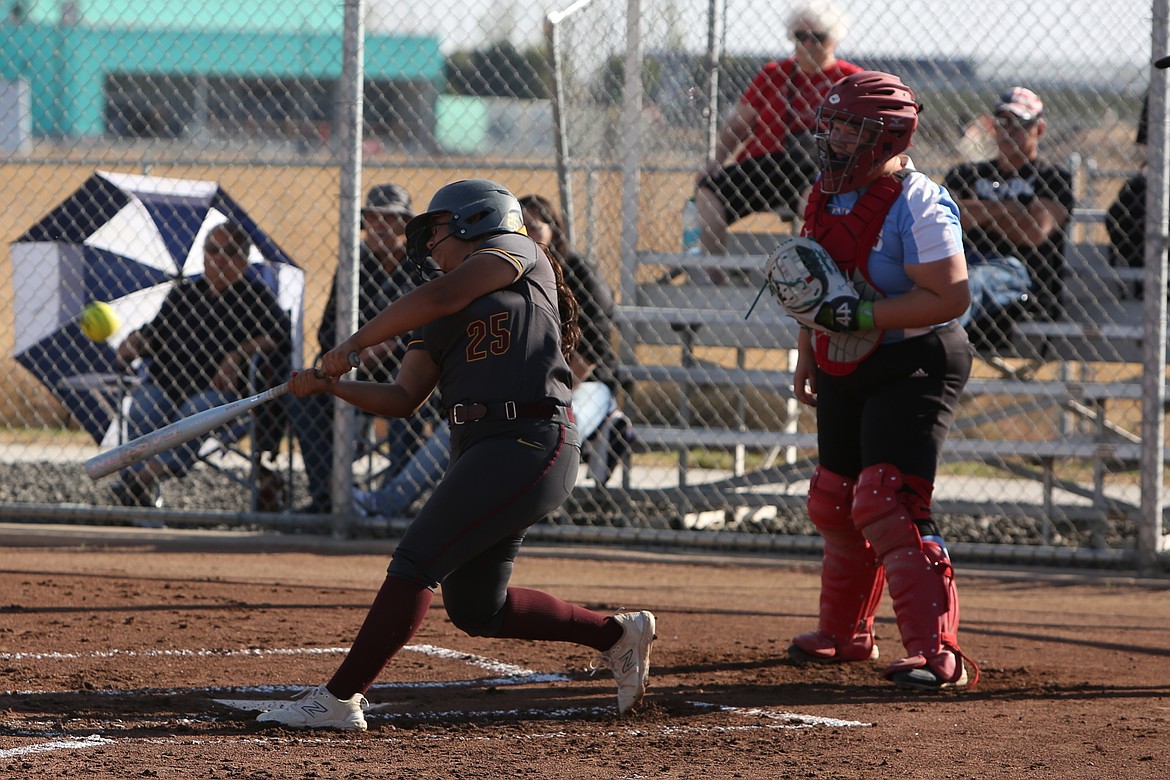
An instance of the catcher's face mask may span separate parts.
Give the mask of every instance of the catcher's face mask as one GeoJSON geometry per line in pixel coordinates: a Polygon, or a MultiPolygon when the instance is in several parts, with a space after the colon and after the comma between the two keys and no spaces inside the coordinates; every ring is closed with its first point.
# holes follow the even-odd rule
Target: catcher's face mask
{"type": "Polygon", "coordinates": [[[817,146],[822,176],[822,190],[827,193],[847,192],[864,185],[877,176],[889,157],[879,158],[877,146],[882,134],[882,120],[855,116],[846,112],[822,108],[818,120],[817,146]]]}

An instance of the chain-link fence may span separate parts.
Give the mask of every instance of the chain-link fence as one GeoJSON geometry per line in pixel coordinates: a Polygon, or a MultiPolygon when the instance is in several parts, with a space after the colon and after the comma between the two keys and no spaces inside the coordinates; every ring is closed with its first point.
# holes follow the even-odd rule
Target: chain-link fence
{"type": "MultiPolygon", "coordinates": [[[[424,500],[447,455],[441,414],[435,410],[407,424],[357,416],[352,458],[334,465],[333,408],[285,398],[276,413],[247,417],[133,486],[118,477],[91,483],[80,468],[85,459],[162,421],[141,411],[152,401],[177,419],[215,396],[233,397],[277,382],[286,367],[309,364],[336,335],[330,294],[341,258],[358,266],[356,299],[340,302],[344,312],[378,306],[415,283],[387,251],[395,207],[361,221],[343,208],[347,163],[359,168],[362,201],[375,186],[395,182],[420,211],[439,185],[468,176],[497,179],[519,195],[542,194],[562,211],[573,243],[614,291],[615,396],[621,412],[604,417],[590,435],[580,481],[567,509],[536,532],[593,539],[638,538],[758,547],[815,546],[802,503],[816,450],[813,416],[792,399],[794,326],[770,299],[756,301],[765,253],[800,220],[790,207],[766,207],[731,224],[722,255],[684,252],[682,213],[731,113],[764,64],[825,43],[811,36],[832,11],[819,3],[796,25],[797,3],[586,1],[545,9],[514,4],[479,10],[441,2],[406,19],[387,2],[292,6],[286,3],[109,2],[14,2],[0,31],[0,139],[8,188],[0,218],[10,246],[0,298],[12,316],[1,345],[10,365],[0,407],[5,471],[0,507],[11,518],[357,528],[362,511],[393,519],[363,525],[394,528],[424,500]],[[215,228],[227,220],[241,226],[249,306],[222,309],[212,282],[215,228]],[[346,14],[363,13],[360,145],[344,123],[346,14]],[[341,251],[347,226],[364,228],[359,259],[341,251]],[[164,363],[184,377],[154,397],[164,363]],[[354,508],[337,489],[334,481],[363,490],[354,508]],[[94,300],[111,309],[89,315],[88,338],[80,318],[94,300]]],[[[832,29],[840,59],[900,75],[926,106],[911,154],[917,167],[942,182],[957,165],[996,158],[998,97],[1011,86],[1027,86],[1044,101],[1038,153],[1069,186],[1063,250],[1044,255],[1063,308],[1025,312],[980,350],[935,490],[948,539],[999,556],[1149,561],[1162,547],[1160,468],[1161,407],[1148,342],[1159,296],[1149,296],[1143,207],[1146,146],[1137,141],[1143,101],[1163,48],[1149,43],[1166,19],[1159,3],[988,4],[948,10],[946,19],[915,0],[895,0],[849,11],[832,29]]],[[[1150,146],[1150,181],[1164,181],[1161,146],[1150,146]]],[[[1150,115],[1165,116],[1158,93],[1150,115]]]]}

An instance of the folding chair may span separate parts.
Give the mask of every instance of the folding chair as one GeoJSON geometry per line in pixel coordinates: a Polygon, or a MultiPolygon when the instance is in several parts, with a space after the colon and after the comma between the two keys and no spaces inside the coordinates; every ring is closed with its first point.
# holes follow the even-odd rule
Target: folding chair
{"type": "MultiPolygon", "coordinates": [[[[249,490],[251,510],[255,512],[291,512],[293,471],[291,428],[286,406],[278,399],[259,407],[230,425],[217,431],[205,441],[198,454],[198,461],[249,490]],[[286,454],[283,465],[279,459],[282,452],[286,454]]],[[[249,364],[246,394],[250,395],[261,391],[265,384],[261,378],[263,358],[254,355],[249,364]]]]}
{"type": "Polygon", "coordinates": [[[441,420],[442,411],[437,399],[433,397],[417,412],[409,418],[390,420],[359,412],[357,422],[358,437],[355,449],[355,464],[361,464],[361,470],[355,469],[354,478],[359,487],[369,490],[375,490],[400,470],[428,437],[433,429],[441,420]]]}

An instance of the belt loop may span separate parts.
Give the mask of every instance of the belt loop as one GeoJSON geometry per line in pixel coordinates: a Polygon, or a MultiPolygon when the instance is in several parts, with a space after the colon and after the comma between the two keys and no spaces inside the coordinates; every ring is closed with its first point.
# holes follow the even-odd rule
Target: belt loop
{"type": "Polygon", "coordinates": [[[466,408],[464,404],[458,403],[451,407],[450,414],[450,420],[453,425],[461,425],[467,422],[465,415],[466,408]]]}
{"type": "Polygon", "coordinates": [[[515,401],[510,400],[505,402],[504,406],[505,416],[505,420],[515,420],[517,417],[517,406],[515,401]]]}

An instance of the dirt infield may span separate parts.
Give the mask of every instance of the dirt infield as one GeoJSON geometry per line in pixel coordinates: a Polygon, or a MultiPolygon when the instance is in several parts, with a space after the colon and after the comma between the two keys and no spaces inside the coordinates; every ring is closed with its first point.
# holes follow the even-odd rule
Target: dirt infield
{"type": "MultiPolygon", "coordinates": [[[[782,655],[791,635],[811,627],[817,599],[816,562],[573,548],[528,548],[518,563],[514,583],[550,591],[600,610],[651,608],[659,619],[650,692],[640,712],[618,720],[611,678],[586,671],[593,652],[576,646],[469,638],[452,629],[438,597],[418,637],[388,667],[371,693],[370,731],[354,735],[260,729],[241,707],[253,700],[287,698],[293,687],[322,683],[336,667],[383,576],[390,543],[228,534],[6,526],[0,528],[0,775],[37,780],[82,775],[105,778],[814,778],[1167,778],[1170,770],[1170,580],[1132,581],[1084,573],[1010,573],[960,568],[964,648],[983,668],[979,687],[956,695],[909,695],[881,681],[876,664],[814,669],[793,664],[782,655]]],[[[883,656],[900,654],[887,598],[878,617],[883,656]]]]}

